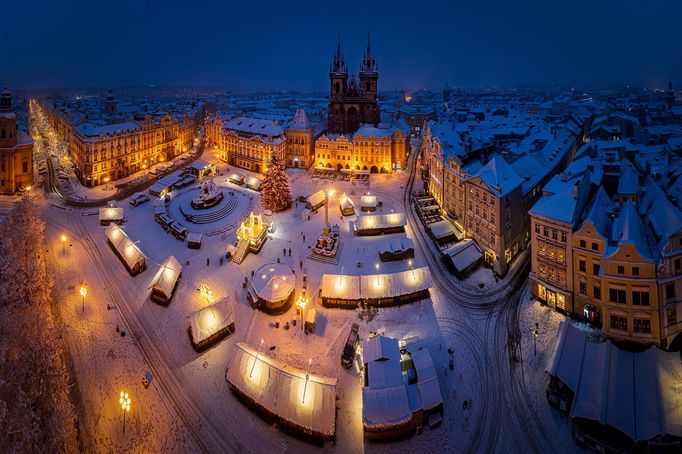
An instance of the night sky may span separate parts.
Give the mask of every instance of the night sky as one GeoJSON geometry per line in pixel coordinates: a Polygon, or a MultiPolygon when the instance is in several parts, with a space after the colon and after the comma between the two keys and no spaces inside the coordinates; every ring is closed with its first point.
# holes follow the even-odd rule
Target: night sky
{"type": "Polygon", "coordinates": [[[682,85],[682,39],[679,34],[682,2],[674,0],[468,1],[394,1],[378,2],[278,1],[220,1],[138,0],[106,1],[0,0],[0,77],[15,88],[42,88],[145,85],[224,86],[243,89],[326,90],[328,66],[339,35],[352,72],[356,72],[369,32],[380,67],[380,89],[441,88],[447,80],[451,87],[572,85],[602,88],[627,84],[652,88],[665,86],[670,73],[676,86],[682,85]]]}

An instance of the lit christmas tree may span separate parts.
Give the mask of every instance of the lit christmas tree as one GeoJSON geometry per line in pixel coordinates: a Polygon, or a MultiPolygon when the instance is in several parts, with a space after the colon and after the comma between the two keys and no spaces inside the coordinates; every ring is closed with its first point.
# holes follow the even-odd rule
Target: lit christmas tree
{"type": "Polygon", "coordinates": [[[288,181],[288,177],[285,171],[284,163],[276,153],[271,153],[270,157],[261,187],[260,201],[261,205],[264,209],[269,209],[275,212],[285,210],[291,205],[291,196],[288,181]]]}

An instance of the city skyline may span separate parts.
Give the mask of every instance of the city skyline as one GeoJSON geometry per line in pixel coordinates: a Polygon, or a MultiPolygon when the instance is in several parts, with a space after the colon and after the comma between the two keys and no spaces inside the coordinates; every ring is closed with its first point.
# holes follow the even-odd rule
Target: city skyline
{"type": "Polygon", "coordinates": [[[381,90],[441,89],[447,82],[450,87],[473,88],[497,86],[505,88],[522,86],[606,88],[628,85],[653,89],[666,87],[669,77],[679,87],[682,61],[675,58],[674,18],[682,12],[682,5],[660,1],[656,8],[644,7],[635,2],[571,3],[571,8],[532,1],[517,6],[494,1],[486,5],[452,5],[447,2],[432,2],[417,12],[402,2],[394,6],[384,2],[361,6],[352,2],[338,6],[344,14],[330,14],[329,5],[301,2],[294,6],[268,2],[255,6],[238,3],[204,4],[190,10],[178,2],[122,2],[113,7],[76,1],[66,5],[40,1],[7,4],[5,14],[8,19],[0,34],[0,51],[12,57],[0,65],[0,78],[16,89],[147,86],[220,87],[252,91],[264,90],[325,91],[329,85],[323,69],[329,65],[339,38],[350,70],[356,72],[369,34],[381,69],[381,90]],[[27,34],[22,29],[31,20],[31,32],[27,34]],[[34,17],[36,9],[43,13],[34,17]]]}

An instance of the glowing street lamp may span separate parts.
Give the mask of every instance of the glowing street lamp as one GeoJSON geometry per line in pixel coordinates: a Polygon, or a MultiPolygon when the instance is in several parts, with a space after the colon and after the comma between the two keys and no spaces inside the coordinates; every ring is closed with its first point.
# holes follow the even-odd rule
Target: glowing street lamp
{"type": "Polygon", "coordinates": [[[84,283],[84,285],[81,286],[80,290],[80,294],[82,297],[82,312],[84,312],[84,304],[85,298],[87,294],[87,290],[84,283]]]}
{"type": "Polygon", "coordinates": [[[411,269],[413,280],[416,280],[415,272],[414,271],[412,259],[407,262],[411,269]]]}
{"type": "Polygon", "coordinates": [[[260,351],[265,340],[261,339],[258,351],[256,356],[255,357],[254,362],[252,366],[249,377],[251,378],[253,371],[255,367],[256,362],[257,362],[260,351]]]}
{"type": "Polygon", "coordinates": [[[301,329],[304,330],[304,310],[307,305],[308,301],[304,293],[302,293],[296,303],[297,308],[300,310],[301,316],[301,329]]]}
{"type": "MultiPolygon", "coordinates": [[[[376,278],[376,284],[378,288],[380,285],[379,278],[379,274],[377,274],[376,278]]],[[[377,269],[377,273],[378,273],[380,267],[379,263],[376,263],[375,266],[376,271],[377,269]]]]}
{"type": "Polygon", "coordinates": [[[67,238],[65,234],[62,234],[60,238],[61,241],[63,245],[63,254],[65,254],[65,244],[67,240],[67,238]]]}
{"type": "Polygon", "coordinates": [[[119,403],[121,406],[123,413],[123,431],[125,434],[125,425],[126,413],[130,411],[131,398],[130,398],[128,393],[121,390],[120,394],[119,403]]]}
{"type": "Polygon", "coordinates": [[[108,183],[110,180],[109,176],[104,178],[105,184],[105,190],[108,190],[108,183]]]}

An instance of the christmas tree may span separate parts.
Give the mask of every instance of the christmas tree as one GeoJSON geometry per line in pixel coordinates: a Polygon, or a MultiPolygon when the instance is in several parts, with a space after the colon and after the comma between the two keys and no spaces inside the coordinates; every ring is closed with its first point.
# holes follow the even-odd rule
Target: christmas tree
{"type": "Polygon", "coordinates": [[[288,208],[291,203],[291,197],[288,182],[288,177],[285,171],[284,161],[275,153],[271,153],[268,164],[261,187],[260,201],[262,208],[274,211],[282,211],[288,208]]]}

